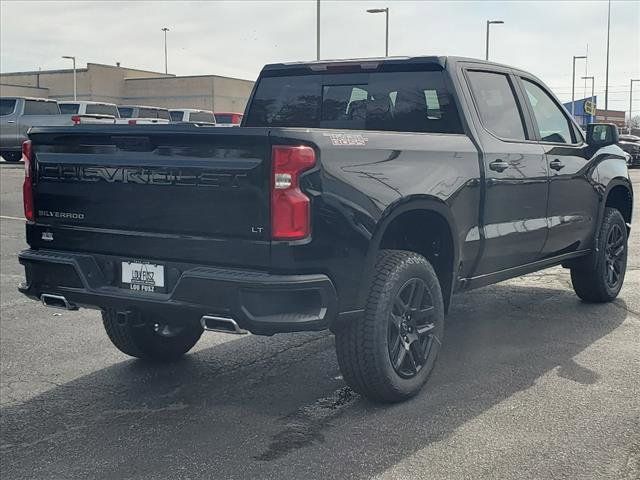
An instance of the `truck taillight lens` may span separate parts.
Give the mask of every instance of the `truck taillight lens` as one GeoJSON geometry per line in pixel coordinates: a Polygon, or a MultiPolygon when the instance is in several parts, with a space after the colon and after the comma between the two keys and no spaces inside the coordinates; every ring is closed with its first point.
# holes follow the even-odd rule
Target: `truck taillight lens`
{"type": "Polygon", "coordinates": [[[25,175],[23,186],[23,202],[25,218],[29,221],[35,221],[34,195],[33,188],[33,176],[32,153],[32,148],[31,141],[28,140],[22,143],[22,159],[24,163],[25,175]]]}
{"type": "Polygon", "coordinates": [[[73,115],[72,114],[71,119],[74,125],[77,125],[81,123],[81,117],[78,115],[73,115]]]}
{"type": "Polygon", "coordinates": [[[299,177],[301,173],[313,167],[316,163],[315,152],[310,146],[273,146],[272,151],[271,216],[271,226],[272,238],[276,240],[293,240],[302,239],[309,236],[311,230],[310,211],[310,199],[300,190],[299,177]]]}

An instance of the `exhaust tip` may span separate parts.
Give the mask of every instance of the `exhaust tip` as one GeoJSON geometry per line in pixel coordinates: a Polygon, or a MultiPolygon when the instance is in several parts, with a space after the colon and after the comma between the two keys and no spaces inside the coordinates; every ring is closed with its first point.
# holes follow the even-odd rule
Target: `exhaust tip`
{"type": "Polygon", "coordinates": [[[201,317],[200,323],[205,331],[212,331],[224,333],[238,334],[241,335],[249,332],[239,327],[239,326],[232,318],[209,315],[201,317]]]}
{"type": "Polygon", "coordinates": [[[40,298],[43,304],[48,307],[62,309],[71,311],[79,309],[78,307],[67,300],[64,296],[49,294],[42,294],[40,298]]]}

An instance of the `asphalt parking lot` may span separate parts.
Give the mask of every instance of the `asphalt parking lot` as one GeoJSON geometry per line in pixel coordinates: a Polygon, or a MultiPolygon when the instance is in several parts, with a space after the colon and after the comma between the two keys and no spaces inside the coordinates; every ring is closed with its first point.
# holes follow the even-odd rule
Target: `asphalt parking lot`
{"type": "MultiPolygon", "coordinates": [[[[129,359],[110,345],[96,311],[65,312],[46,308],[21,296],[15,288],[24,275],[15,257],[24,246],[21,195],[22,165],[0,164],[1,189],[0,454],[2,479],[82,479],[253,478],[287,479],[396,478],[465,479],[469,478],[604,479],[627,480],[640,478],[640,233],[633,229],[626,284],[617,302],[606,305],[583,305],[573,293],[567,271],[556,268],[457,296],[447,322],[446,339],[439,363],[426,389],[414,400],[395,406],[375,406],[345,388],[338,369],[330,333],[256,337],[207,333],[186,360],[166,367],[129,359]]],[[[636,192],[640,191],[640,171],[632,171],[636,192]]]]}

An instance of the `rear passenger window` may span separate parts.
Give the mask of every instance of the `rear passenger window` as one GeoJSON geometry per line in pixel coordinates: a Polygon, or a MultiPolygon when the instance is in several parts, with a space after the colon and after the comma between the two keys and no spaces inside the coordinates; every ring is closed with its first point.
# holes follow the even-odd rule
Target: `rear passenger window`
{"type": "Polygon", "coordinates": [[[570,123],[560,108],[546,92],[537,85],[523,78],[523,84],[530,104],[534,113],[542,141],[557,143],[572,143],[572,139],[570,123]]]}
{"type": "Polygon", "coordinates": [[[514,91],[507,75],[499,73],[493,73],[478,71],[468,71],[472,91],[481,120],[485,128],[497,136],[504,139],[525,140],[525,135],[522,118],[516,102],[514,91]]]}
{"type": "Polygon", "coordinates": [[[60,114],[60,110],[58,106],[57,102],[45,101],[29,100],[25,101],[24,115],[56,115],[60,114]]]}
{"type": "Polygon", "coordinates": [[[9,115],[13,113],[15,108],[16,100],[12,99],[0,99],[0,116],[5,116],[9,115]]]}

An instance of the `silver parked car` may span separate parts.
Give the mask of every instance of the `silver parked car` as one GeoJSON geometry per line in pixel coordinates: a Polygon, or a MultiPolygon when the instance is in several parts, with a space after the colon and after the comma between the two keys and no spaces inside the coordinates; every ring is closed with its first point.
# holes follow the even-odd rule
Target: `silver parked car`
{"type": "Polygon", "coordinates": [[[54,100],[25,97],[0,97],[0,155],[8,162],[20,162],[22,144],[27,138],[27,131],[33,126],[68,125],[70,121],[68,116],[61,115],[58,103],[54,100]]]}

